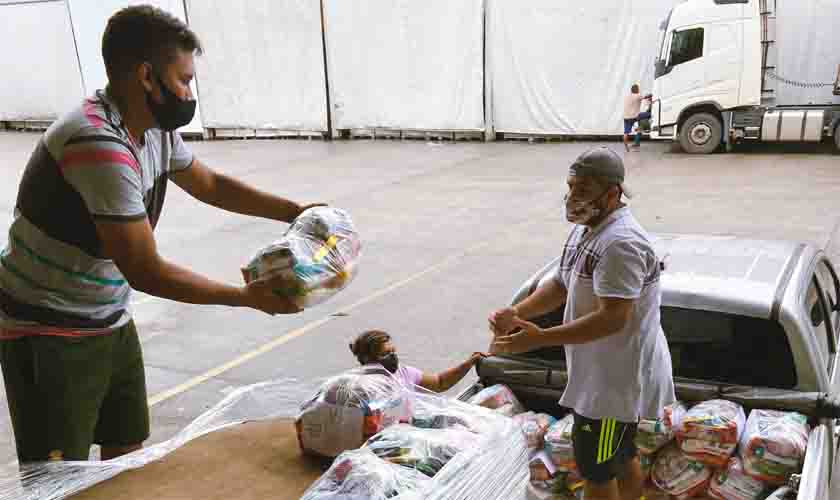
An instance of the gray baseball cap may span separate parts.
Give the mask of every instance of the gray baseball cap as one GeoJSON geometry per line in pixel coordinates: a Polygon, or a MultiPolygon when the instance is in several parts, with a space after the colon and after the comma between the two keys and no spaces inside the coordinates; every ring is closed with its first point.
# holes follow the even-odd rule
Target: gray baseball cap
{"type": "Polygon", "coordinates": [[[592,149],[580,155],[573,163],[570,167],[569,176],[589,176],[598,177],[610,183],[619,185],[623,193],[627,198],[631,198],[632,195],[625,182],[625,170],[622,159],[619,155],[609,148],[603,146],[592,149]]]}

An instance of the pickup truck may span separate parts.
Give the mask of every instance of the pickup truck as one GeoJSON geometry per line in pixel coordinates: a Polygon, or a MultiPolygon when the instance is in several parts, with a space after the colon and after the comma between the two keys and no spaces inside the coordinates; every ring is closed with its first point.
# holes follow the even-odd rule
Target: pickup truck
{"type": "MultiPolygon", "coordinates": [[[[797,411],[809,415],[815,424],[811,432],[802,474],[790,479],[798,500],[840,500],[840,470],[840,454],[838,448],[839,427],[837,401],[840,391],[840,357],[837,347],[840,330],[840,279],[824,252],[806,244],[721,237],[662,235],[654,240],[663,270],[661,322],[669,344],[678,399],[689,402],[711,399],[729,399],[747,407],[797,411]]],[[[465,400],[489,384],[507,384],[527,408],[556,415],[561,409],[557,404],[567,380],[563,346],[512,356],[495,356],[483,360],[477,369],[479,380],[458,396],[465,400]]],[[[514,304],[533,293],[558,265],[555,259],[525,282],[512,299],[514,304]]],[[[563,307],[535,320],[544,328],[562,323],[563,307]]]]}

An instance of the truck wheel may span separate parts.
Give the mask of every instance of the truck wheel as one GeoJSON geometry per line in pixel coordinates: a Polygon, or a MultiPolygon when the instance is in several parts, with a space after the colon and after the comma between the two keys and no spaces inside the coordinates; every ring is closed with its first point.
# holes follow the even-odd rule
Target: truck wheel
{"type": "Polygon", "coordinates": [[[697,113],[689,117],[683,124],[680,131],[679,141],[682,148],[686,153],[693,154],[709,154],[713,152],[720,146],[722,138],[722,126],[719,118],[709,113],[697,113]]]}

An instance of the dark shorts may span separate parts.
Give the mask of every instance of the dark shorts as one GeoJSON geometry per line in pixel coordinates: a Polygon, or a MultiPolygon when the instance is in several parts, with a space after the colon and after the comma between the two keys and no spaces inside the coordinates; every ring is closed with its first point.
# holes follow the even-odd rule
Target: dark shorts
{"type": "Polygon", "coordinates": [[[637,119],[624,119],[624,134],[630,134],[632,131],[633,126],[637,121],[637,119]]]}
{"type": "Polygon", "coordinates": [[[574,451],[577,466],[581,475],[585,480],[597,483],[604,483],[621,476],[624,466],[638,454],[635,442],[637,423],[624,423],[611,419],[592,420],[574,413],[573,437],[574,451]]]}
{"type": "Polygon", "coordinates": [[[33,336],[17,339],[0,341],[0,360],[20,464],[54,458],[69,460],[88,460],[91,443],[114,447],[140,444],[149,437],[149,415],[142,353],[134,322],[105,335],[90,337],[33,336]]]}

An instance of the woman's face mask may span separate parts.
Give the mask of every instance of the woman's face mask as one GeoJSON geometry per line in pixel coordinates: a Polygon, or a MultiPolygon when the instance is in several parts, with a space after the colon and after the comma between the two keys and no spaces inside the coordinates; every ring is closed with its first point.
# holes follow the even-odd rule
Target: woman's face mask
{"type": "Polygon", "coordinates": [[[398,369],[399,365],[399,360],[397,355],[395,352],[391,352],[380,357],[377,361],[380,364],[387,370],[391,373],[395,373],[398,369]]]}

